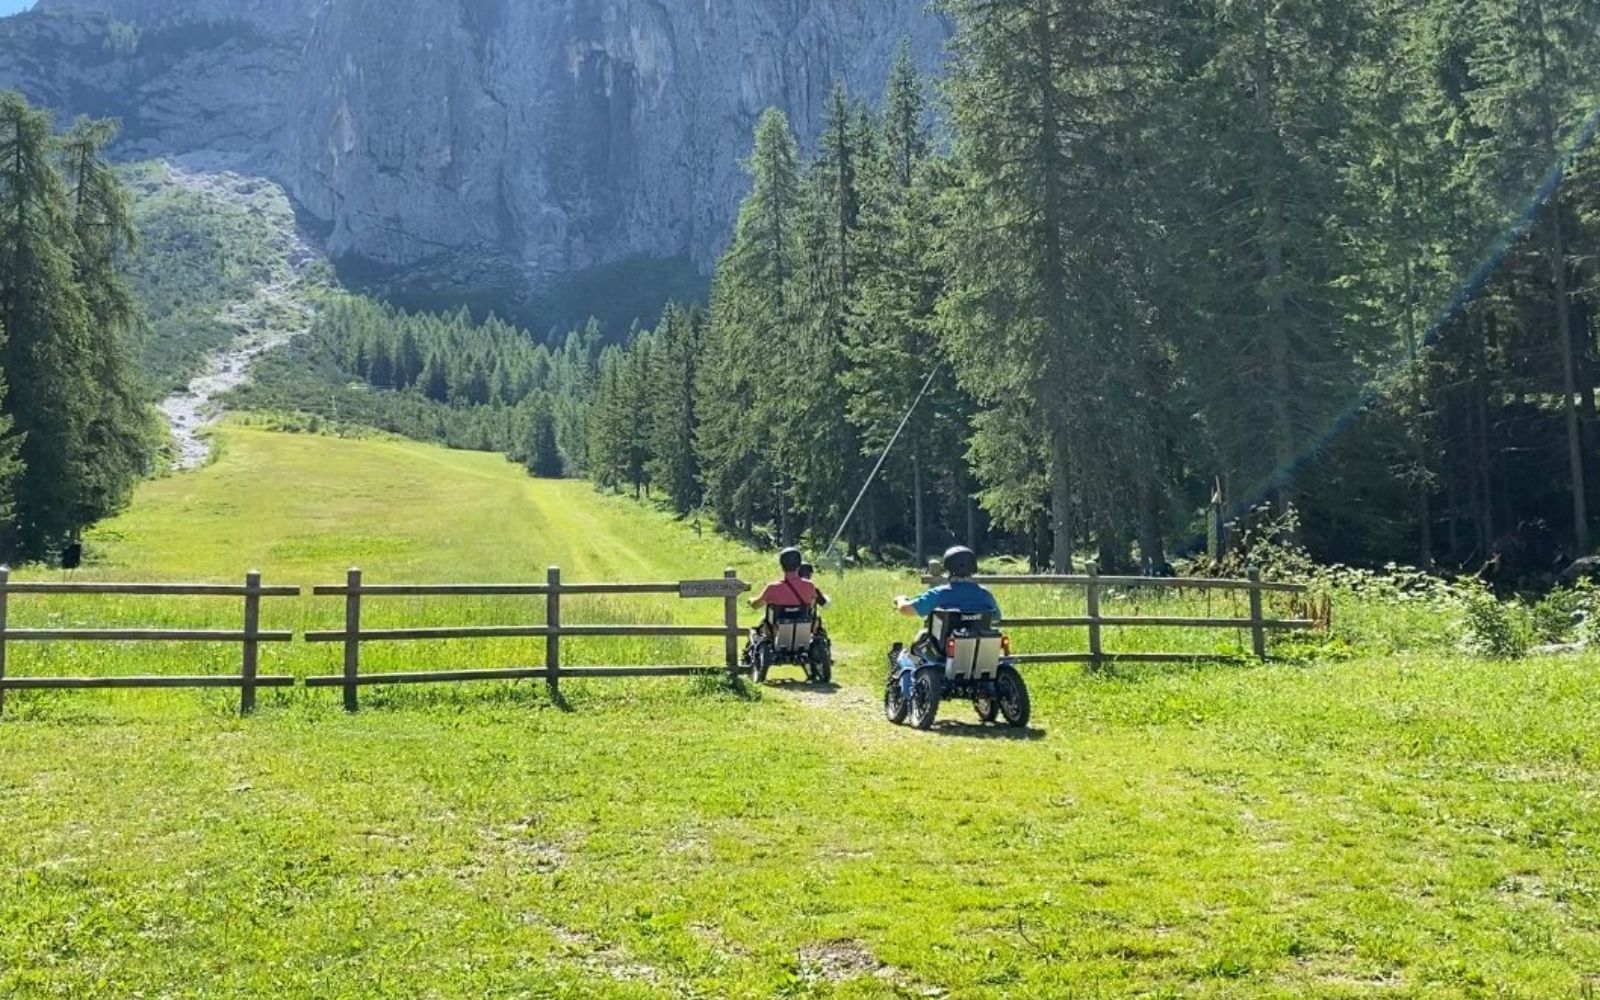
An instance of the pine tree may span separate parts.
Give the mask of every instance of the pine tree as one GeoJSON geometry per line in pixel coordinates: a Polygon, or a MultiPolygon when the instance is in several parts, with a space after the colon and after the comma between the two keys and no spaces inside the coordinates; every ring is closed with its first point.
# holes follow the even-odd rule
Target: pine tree
{"type": "Polygon", "coordinates": [[[119,269],[119,259],[138,248],[127,192],[103,155],[118,130],[115,122],[79,119],[61,140],[59,153],[76,237],[73,252],[75,275],[89,310],[89,364],[95,395],[84,441],[85,490],[72,517],[76,525],[86,525],[118,511],[129,501],[135,483],[148,473],[158,431],[142,397],[127,342],[139,319],[139,308],[119,269]]]}
{"type": "Polygon", "coordinates": [[[798,344],[794,326],[797,275],[803,258],[800,237],[802,203],[797,149],[785,115],[771,108],[759,120],[749,165],[753,189],[742,205],[730,249],[725,253],[713,284],[711,318],[699,397],[702,421],[697,438],[697,454],[702,471],[704,494],[722,524],[749,533],[759,518],[775,517],[782,537],[789,538],[788,495],[775,452],[783,443],[771,432],[779,406],[785,402],[782,365],[798,344]]]}
{"type": "Polygon", "coordinates": [[[1479,0],[1471,4],[1478,31],[1473,70],[1480,84],[1474,95],[1474,115],[1489,133],[1490,183],[1499,190],[1532,190],[1544,170],[1558,170],[1550,200],[1542,208],[1541,228],[1553,303],[1553,333],[1561,366],[1561,391],[1565,421],[1573,538],[1580,552],[1590,549],[1584,446],[1578,407],[1578,365],[1571,312],[1572,258],[1568,232],[1571,226],[1564,183],[1566,146],[1585,116],[1593,111],[1600,93],[1593,68],[1600,55],[1600,5],[1593,0],[1479,0]]]}
{"type": "Polygon", "coordinates": [[[534,477],[549,479],[560,478],[563,471],[562,459],[557,445],[554,420],[551,410],[550,396],[541,390],[530,395],[523,404],[526,420],[526,437],[523,450],[523,463],[534,477]]]}
{"type": "Polygon", "coordinates": [[[792,337],[781,366],[771,378],[770,413],[765,422],[773,429],[772,451],[781,485],[780,540],[787,541],[831,531],[843,516],[860,464],[849,460],[861,449],[846,415],[847,397],[840,379],[845,367],[844,329],[856,288],[865,136],[871,132],[841,85],[834,85],[818,154],[803,176],[801,212],[801,267],[793,286],[792,337]]]}
{"type": "MultiPolygon", "coordinates": [[[[4,376],[0,373],[0,534],[13,532],[16,521],[15,490],[16,483],[23,470],[22,460],[20,454],[20,440],[14,432],[14,421],[5,408],[7,392],[4,376]]],[[[0,327],[0,352],[4,349],[5,331],[0,327]]]]}
{"type": "Polygon", "coordinates": [[[676,303],[669,303],[656,330],[652,372],[650,376],[651,399],[648,448],[651,480],[667,491],[674,508],[681,516],[699,506],[699,470],[694,447],[694,435],[697,422],[696,389],[700,359],[700,319],[676,303]]]}
{"type": "Polygon", "coordinates": [[[9,332],[0,361],[11,389],[5,404],[21,442],[22,472],[15,486],[16,520],[3,545],[11,556],[38,557],[81,527],[82,501],[89,491],[88,430],[96,415],[96,390],[93,383],[89,305],[75,277],[72,252],[78,244],[66,191],[52,161],[55,144],[47,115],[30,108],[18,94],[0,92],[0,326],[9,332]]]}
{"type": "MultiPolygon", "coordinates": [[[[920,392],[937,358],[931,349],[937,342],[934,315],[945,286],[939,202],[953,181],[946,166],[930,161],[922,81],[916,76],[907,45],[903,44],[884,99],[883,140],[866,176],[860,240],[858,288],[850,304],[845,340],[849,363],[840,376],[847,393],[847,411],[869,459],[883,451],[920,392]]],[[[955,481],[965,481],[965,397],[955,388],[954,372],[949,368],[937,379],[890,458],[882,489],[896,507],[903,510],[909,496],[912,546],[919,565],[928,557],[928,485],[945,474],[955,481]]]]}
{"type": "Polygon", "coordinates": [[[892,180],[902,189],[909,189],[916,178],[919,167],[927,156],[929,149],[926,100],[923,81],[916,69],[909,40],[902,39],[890,74],[883,105],[884,154],[892,180]]]}
{"type": "MultiPolygon", "coordinates": [[[[1071,566],[1076,507],[1087,502],[1103,529],[1124,500],[1122,470],[1130,455],[1124,429],[1142,425],[1118,405],[1136,397],[1118,382],[1129,378],[1128,348],[1137,336],[1125,263],[1131,258],[1128,235],[1133,227],[1125,192],[1102,187],[1135,162],[1125,143],[1124,99],[1133,88],[1127,78],[1147,48],[1136,9],[1110,0],[1091,3],[1037,0],[1024,5],[983,0],[953,2],[961,26],[952,90],[959,154],[968,170],[958,200],[948,327],[965,385],[988,406],[1020,396],[1036,405],[1048,444],[1054,563],[1059,569],[1071,566]]],[[[980,445],[987,455],[1022,445],[998,439],[980,445]]],[[[977,434],[987,434],[995,424],[980,421],[977,434]]]]}

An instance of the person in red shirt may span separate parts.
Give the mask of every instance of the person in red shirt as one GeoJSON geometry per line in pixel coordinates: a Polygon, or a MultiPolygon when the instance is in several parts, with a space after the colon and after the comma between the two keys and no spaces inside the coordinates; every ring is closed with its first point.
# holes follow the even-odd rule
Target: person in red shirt
{"type": "Polygon", "coordinates": [[[804,563],[803,555],[799,549],[790,547],[782,551],[778,557],[783,576],[779,579],[767,585],[761,593],[749,602],[751,608],[758,610],[769,606],[784,607],[815,607],[818,602],[818,590],[812,582],[801,575],[801,570],[804,563]]]}

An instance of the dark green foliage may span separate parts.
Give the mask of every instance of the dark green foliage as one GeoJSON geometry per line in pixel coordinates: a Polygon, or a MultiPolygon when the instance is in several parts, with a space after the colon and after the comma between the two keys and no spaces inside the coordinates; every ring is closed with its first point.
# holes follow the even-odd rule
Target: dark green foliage
{"type": "Polygon", "coordinates": [[[676,512],[684,515],[698,506],[700,497],[700,469],[695,450],[695,431],[698,421],[696,386],[702,360],[703,317],[670,303],[655,334],[652,367],[646,380],[649,397],[648,424],[648,469],[650,479],[668,495],[676,512]]]}
{"type": "Polygon", "coordinates": [[[0,528],[0,543],[6,558],[38,558],[125,503],[136,480],[148,470],[153,429],[127,359],[125,339],[138,316],[135,304],[114,263],[134,238],[125,194],[101,154],[116,132],[114,123],[78,121],[64,137],[53,134],[48,116],[9,91],[0,95],[0,326],[8,332],[0,357],[10,391],[3,404],[9,428],[0,462],[0,495],[14,498],[12,514],[0,528]]]}

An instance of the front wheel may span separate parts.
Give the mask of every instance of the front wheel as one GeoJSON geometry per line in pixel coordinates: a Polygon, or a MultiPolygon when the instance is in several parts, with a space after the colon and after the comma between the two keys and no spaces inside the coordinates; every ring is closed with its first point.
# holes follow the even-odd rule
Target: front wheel
{"type": "Polygon", "coordinates": [[[904,723],[909,707],[909,702],[904,693],[900,679],[895,673],[891,673],[886,683],[884,699],[884,712],[886,719],[891,723],[897,725],[904,723]]]}
{"type": "Polygon", "coordinates": [[[775,651],[768,643],[760,643],[754,650],[751,659],[751,675],[754,682],[759,685],[766,683],[768,673],[775,660],[775,651]]]}
{"type": "Polygon", "coordinates": [[[974,708],[981,723],[988,724],[995,722],[999,716],[1000,712],[999,702],[995,697],[985,694],[979,694],[974,699],[974,708]]]}
{"type": "Polygon", "coordinates": [[[924,667],[917,671],[913,680],[909,715],[911,725],[920,730],[930,729],[936,720],[942,690],[943,674],[938,668],[924,667]]]}
{"type": "Polygon", "coordinates": [[[996,697],[1000,711],[1008,725],[1018,729],[1028,726],[1031,710],[1029,693],[1020,674],[1013,666],[1004,665],[999,668],[995,681],[996,697]]]}

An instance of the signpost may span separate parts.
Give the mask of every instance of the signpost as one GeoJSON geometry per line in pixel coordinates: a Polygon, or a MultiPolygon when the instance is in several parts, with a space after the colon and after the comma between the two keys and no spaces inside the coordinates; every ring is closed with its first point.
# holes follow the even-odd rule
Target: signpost
{"type": "Polygon", "coordinates": [[[685,599],[712,598],[723,598],[736,597],[750,590],[750,585],[737,579],[711,579],[713,580],[684,581],[679,584],[679,597],[685,599]]]}

